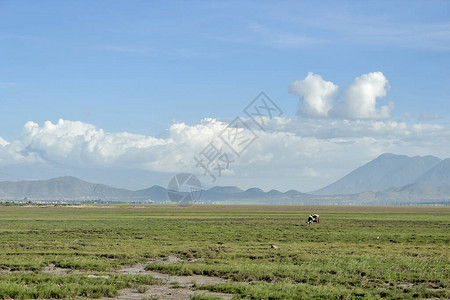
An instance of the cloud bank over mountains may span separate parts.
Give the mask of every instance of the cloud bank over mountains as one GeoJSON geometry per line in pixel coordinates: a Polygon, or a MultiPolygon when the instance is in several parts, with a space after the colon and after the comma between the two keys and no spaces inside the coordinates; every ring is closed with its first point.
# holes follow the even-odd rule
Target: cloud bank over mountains
{"type": "Polygon", "coordinates": [[[201,176],[205,174],[194,159],[211,142],[230,154],[232,161],[228,170],[223,171],[217,185],[235,185],[238,181],[243,188],[254,186],[284,190],[293,189],[308,191],[320,188],[379,155],[386,152],[410,155],[433,155],[447,158],[450,147],[450,128],[430,121],[425,122],[399,121],[389,119],[393,105],[377,106],[377,99],[385,97],[389,87],[388,81],[380,71],[362,75],[354,80],[345,91],[343,101],[337,102],[340,87],[316,74],[309,73],[304,80],[295,81],[290,86],[289,91],[302,97],[298,112],[304,117],[294,119],[279,117],[268,120],[264,131],[252,123],[250,119],[244,120],[258,137],[239,158],[217,137],[228,126],[228,122],[208,117],[195,124],[175,123],[168,128],[162,138],[125,132],[108,132],[89,123],[59,119],[55,124],[48,120],[42,124],[27,122],[24,126],[22,135],[14,141],[7,141],[0,137],[0,167],[37,164],[48,166],[56,170],[63,167],[61,173],[51,176],[64,176],[72,168],[92,168],[128,171],[148,171],[157,174],[168,173],[191,172],[201,176]]]}
{"type": "MultiPolygon", "coordinates": [[[[228,173],[224,173],[218,184],[231,183],[239,178],[243,178],[254,180],[253,184],[271,180],[274,188],[287,189],[297,182],[296,188],[309,189],[318,188],[363,163],[384,152],[404,153],[409,155],[430,154],[444,157],[450,146],[450,129],[439,125],[427,124],[410,124],[394,121],[350,120],[325,120],[276,118],[268,123],[265,131],[252,128],[259,137],[240,158],[234,156],[228,173]],[[277,178],[285,184],[273,182],[273,178],[277,178]]],[[[212,119],[205,119],[194,125],[182,123],[171,124],[165,138],[160,138],[123,132],[119,133],[107,133],[91,124],[60,119],[56,124],[48,121],[41,125],[31,122],[25,124],[23,134],[20,138],[10,143],[2,142],[0,149],[0,166],[37,163],[55,166],[109,168],[128,170],[144,170],[167,173],[190,172],[202,175],[203,171],[196,166],[194,159],[211,141],[217,141],[218,134],[227,127],[227,123],[212,119]]]]}
{"type": "Polygon", "coordinates": [[[349,85],[341,102],[337,103],[340,88],[332,82],[324,80],[321,76],[310,72],[304,80],[298,80],[290,84],[288,92],[298,95],[302,100],[299,107],[298,114],[304,117],[311,118],[331,118],[354,119],[385,119],[389,118],[394,107],[394,103],[390,102],[386,105],[377,108],[377,99],[385,97],[390,87],[387,79],[382,72],[375,72],[364,74],[357,78],[349,85]]]}

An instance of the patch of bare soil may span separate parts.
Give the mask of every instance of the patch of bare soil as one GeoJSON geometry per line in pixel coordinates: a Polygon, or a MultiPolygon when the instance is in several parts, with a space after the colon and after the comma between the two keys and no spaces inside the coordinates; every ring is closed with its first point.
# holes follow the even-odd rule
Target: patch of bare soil
{"type": "Polygon", "coordinates": [[[71,274],[81,274],[81,272],[80,271],[67,268],[63,268],[57,267],[53,264],[48,265],[50,266],[45,267],[42,271],[44,273],[60,276],[71,274]]]}
{"type": "Polygon", "coordinates": [[[174,256],[170,256],[163,260],[157,259],[145,264],[137,264],[133,266],[120,269],[118,272],[122,274],[137,275],[149,275],[161,280],[160,284],[145,286],[138,289],[124,289],[119,292],[119,299],[165,299],[169,300],[176,299],[189,299],[191,295],[198,294],[212,296],[223,299],[229,299],[233,298],[233,295],[221,293],[215,293],[207,291],[195,290],[195,287],[203,285],[210,285],[227,282],[224,278],[197,275],[187,276],[172,276],[167,274],[144,270],[146,266],[153,263],[173,263],[185,261],[174,256]]]}

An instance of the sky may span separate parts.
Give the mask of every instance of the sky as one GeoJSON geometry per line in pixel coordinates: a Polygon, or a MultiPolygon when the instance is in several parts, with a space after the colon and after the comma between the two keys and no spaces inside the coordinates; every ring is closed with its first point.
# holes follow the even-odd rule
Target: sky
{"type": "Polygon", "coordinates": [[[205,187],[231,185],[247,188],[311,191],[331,183],[363,164],[386,152],[409,155],[432,155],[442,158],[450,157],[450,5],[447,1],[131,1],[0,1],[0,180],[46,179],[66,175],[132,189],[146,188],[155,184],[166,186],[172,176],[184,172],[196,174],[205,187]],[[246,113],[262,100],[256,97],[262,92],[267,96],[266,103],[279,108],[259,125],[246,113]],[[247,137],[241,139],[243,151],[232,149],[227,131],[234,126],[247,137]],[[219,151],[215,161],[203,168],[200,160],[213,145],[219,151]]]}

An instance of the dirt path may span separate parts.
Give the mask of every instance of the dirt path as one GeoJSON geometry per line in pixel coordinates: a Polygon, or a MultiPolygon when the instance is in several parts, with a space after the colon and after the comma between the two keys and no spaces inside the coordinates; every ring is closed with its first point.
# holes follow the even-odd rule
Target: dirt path
{"type": "MultiPolygon", "coordinates": [[[[193,295],[203,295],[212,296],[221,299],[232,299],[234,295],[219,293],[215,293],[207,291],[195,291],[189,286],[182,286],[175,288],[167,284],[162,285],[156,285],[148,286],[149,289],[143,293],[139,293],[138,289],[125,289],[119,291],[119,295],[116,299],[147,299],[170,300],[188,300],[193,295]]],[[[101,298],[107,300],[109,298],[101,298]]]]}
{"type": "MultiPolygon", "coordinates": [[[[205,291],[195,290],[193,286],[210,285],[227,282],[223,279],[218,277],[213,277],[197,275],[189,276],[171,276],[166,274],[150,271],[146,271],[144,268],[152,262],[145,264],[137,264],[131,267],[122,268],[118,272],[122,274],[135,275],[149,275],[161,280],[161,284],[144,286],[147,291],[139,293],[137,289],[127,289],[119,291],[119,295],[118,299],[162,299],[170,300],[174,299],[188,299],[195,294],[200,294],[217,297],[223,299],[232,299],[233,295],[221,293],[216,293],[205,291]]],[[[167,262],[170,263],[171,261],[178,260],[177,258],[169,257],[167,262]]]]}

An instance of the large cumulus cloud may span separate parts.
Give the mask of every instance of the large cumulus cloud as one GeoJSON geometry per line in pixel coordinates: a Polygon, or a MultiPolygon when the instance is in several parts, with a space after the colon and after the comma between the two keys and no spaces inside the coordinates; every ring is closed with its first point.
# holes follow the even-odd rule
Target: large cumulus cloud
{"type": "Polygon", "coordinates": [[[321,118],[328,117],[330,111],[333,107],[335,99],[339,90],[339,87],[330,81],[326,81],[319,75],[314,74],[310,72],[304,80],[299,80],[291,83],[289,87],[289,92],[299,95],[303,100],[300,105],[298,113],[302,115],[314,118],[321,118]]]}
{"type": "Polygon", "coordinates": [[[389,118],[394,107],[394,103],[390,102],[386,105],[377,107],[377,99],[385,97],[389,88],[389,82],[382,72],[372,72],[356,78],[348,87],[341,102],[338,102],[338,95],[339,87],[330,81],[326,81],[320,76],[309,72],[307,76],[304,80],[298,80],[290,84],[289,88],[289,92],[300,96],[299,115],[309,118],[332,118],[355,119],[384,119],[389,118]]]}
{"type": "Polygon", "coordinates": [[[60,119],[56,124],[46,121],[42,126],[33,122],[29,122],[25,124],[21,142],[28,151],[36,153],[43,159],[60,163],[79,164],[89,164],[104,165],[113,164],[132,151],[148,148],[169,143],[166,141],[151,137],[127,133],[105,133],[102,129],[98,129],[93,125],[84,123],[77,121],[69,121],[60,119]]]}
{"type": "MultiPolygon", "coordinates": [[[[60,119],[56,124],[47,121],[42,125],[32,122],[26,123],[21,138],[15,143],[27,152],[42,160],[61,164],[106,167],[120,167],[134,169],[143,169],[159,171],[175,171],[179,169],[186,169],[191,162],[189,154],[201,151],[201,145],[205,145],[222,130],[225,128],[226,124],[212,119],[206,119],[198,124],[191,126],[181,123],[172,124],[169,129],[165,138],[159,138],[125,132],[113,133],[107,133],[93,125],[77,121],[72,121],[60,119]]],[[[11,151],[11,145],[4,145],[4,151],[11,151]]]]}

